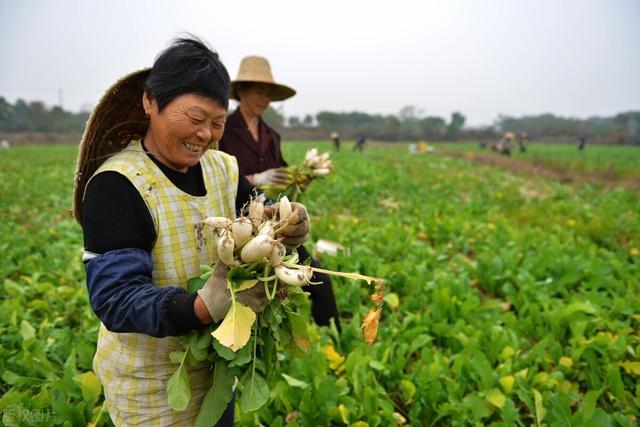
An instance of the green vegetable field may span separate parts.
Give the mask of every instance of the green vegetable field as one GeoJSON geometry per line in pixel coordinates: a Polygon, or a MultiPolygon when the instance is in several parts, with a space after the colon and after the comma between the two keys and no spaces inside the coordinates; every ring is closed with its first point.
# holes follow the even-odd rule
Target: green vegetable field
{"type": "MultiPolygon", "coordinates": [[[[238,426],[469,426],[637,426],[640,415],[640,193],[629,189],[593,184],[564,184],[539,177],[514,175],[502,169],[450,157],[409,154],[406,145],[389,146],[367,145],[363,153],[353,153],[349,146],[331,155],[335,169],[330,177],[314,182],[302,198],[310,213],[312,226],[310,250],[319,238],[340,243],[347,249],[336,256],[319,255],[324,268],[386,278],[386,293],[376,343],[366,345],[361,329],[362,318],[371,306],[370,291],[364,283],[333,277],[344,330],[310,327],[311,347],[306,357],[281,359],[271,386],[269,403],[256,412],[235,414],[238,426]]],[[[76,146],[17,147],[0,151],[0,250],[0,418],[6,426],[58,426],[111,425],[102,403],[102,389],[91,369],[99,324],[89,305],[84,280],[81,231],[70,214],[76,146]]],[[[599,148],[595,161],[587,146],[588,160],[544,154],[548,147],[538,146],[526,155],[560,160],[568,169],[616,167],[625,177],[634,177],[640,160],[640,148],[599,148]]],[[[290,164],[300,160],[310,146],[329,151],[329,143],[285,143],[285,155],[290,164]]]]}
{"type": "MultiPolygon", "coordinates": [[[[584,151],[580,152],[574,144],[539,144],[534,141],[529,143],[525,152],[520,152],[516,142],[512,152],[512,158],[520,160],[525,160],[535,164],[540,164],[573,172],[579,172],[603,175],[614,178],[633,178],[640,181],[640,170],[637,165],[640,160],[637,147],[631,146],[620,146],[588,145],[584,151]]],[[[439,143],[434,146],[443,150],[470,152],[491,154],[489,148],[481,149],[478,143],[439,143]]]]}

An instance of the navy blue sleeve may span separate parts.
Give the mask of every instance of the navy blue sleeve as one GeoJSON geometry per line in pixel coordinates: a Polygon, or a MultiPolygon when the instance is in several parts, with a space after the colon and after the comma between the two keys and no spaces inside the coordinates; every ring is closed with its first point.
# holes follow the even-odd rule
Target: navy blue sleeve
{"type": "Polygon", "coordinates": [[[152,283],[152,261],[149,253],[140,249],[119,249],[109,251],[86,262],[86,274],[90,303],[97,316],[111,332],[135,332],[157,337],[181,335],[189,330],[207,328],[196,319],[192,306],[195,295],[188,295],[186,291],[178,286],[158,287],[152,283]],[[190,308],[190,318],[185,318],[185,309],[190,308]]]}

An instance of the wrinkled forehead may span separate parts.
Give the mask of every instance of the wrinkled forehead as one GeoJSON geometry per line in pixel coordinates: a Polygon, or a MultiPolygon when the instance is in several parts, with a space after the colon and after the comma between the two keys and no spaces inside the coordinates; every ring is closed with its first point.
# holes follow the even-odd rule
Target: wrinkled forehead
{"type": "Polygon", "coordinates": [[[194,93],[187,93],[176,97],[168,105],[169,108],[184,112],[189,115],[196,114],[204,115],[208,117],[226,117],[226,108],[222,106],[219,102],[209,97],[194,93]]]}

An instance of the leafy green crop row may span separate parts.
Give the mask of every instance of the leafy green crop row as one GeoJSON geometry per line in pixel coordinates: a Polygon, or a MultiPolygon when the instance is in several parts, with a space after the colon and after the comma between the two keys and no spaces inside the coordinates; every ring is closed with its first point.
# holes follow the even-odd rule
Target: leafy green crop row
{"type": "MultiPolygon", "coordinates": [[[[342,152],[333,154],[335,173],[328,179],[311,185],[304,199],[312,219],[312,240],[325,239],[341,242],[350,252],[320,258],[325,268],[387,278],[387,291],[377,342],[370,347],[362,341],[361,318],[370,306],[368,289],[342,278],[333,278],[344,330],[311,327],[311,347],[307,357],[281,359],[269,403],[258,412],[236,414],[239,425],[348,425],[352,426],[425,425],[637,425],[640,407],[640,196],[622,188],[606,191],[595,185],[569,186],[540,179],[523,179],[497,169],[448,158],[410,155],[402,151],[368,146],[364,153],[342,152]]],[[[82,235],[69,214],[76,147],[59,147],[17,148],[1,153],[0,170],[2,253],[0,270],[0,412],[6,425],[84,425],[91,420],[103,425],[101,391],[90,370],[98,324],[87,302],[81,258],[82,235]]],[[[285,157],[291,162],[298,161],[310,144],[285,144],[285,157]]],[[[329,145],[311,144],[328,150],[329,145]]]]}

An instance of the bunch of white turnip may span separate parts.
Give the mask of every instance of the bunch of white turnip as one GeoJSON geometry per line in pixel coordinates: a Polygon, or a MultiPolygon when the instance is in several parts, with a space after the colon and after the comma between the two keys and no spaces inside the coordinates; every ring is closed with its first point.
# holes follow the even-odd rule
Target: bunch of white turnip
{"type": "MultiPolygon", "coordinates": [[[[205,226],[213,228],[217,239],[216,248],[218,259],[230,268],[241,266],[250,273],[263,274],[265,270],[273,269],[277,278],[283,283],[289,285],[303,286],[309,283],[313,272],[310,267],[296,265],[297,256],[288,257],[286,266],[285,262],[286,250],[280,231],[291,223],[297,222],[296,213],[287,197],[283,196],[278,203],[276,212],[270,216],[265,215],[265,208],[262,202],[255,197],[250,203],[247,216],[241,216],[233,221],[224,217],[209,217],[200,222],[198,226],[205,226]]],[[[257,280],[267,281],[268,276],[257,280]]]]}
{"type": "Polygon", "coordinates": [[[331,174],[333,170],[333,165],[332,160],[329,159],[331,153],[327,152],[319,154],[317,148],[312,148],[307,151],[305,155],[304,164],[311,172],[315,176],[327,176],[331,174]]]}
{"type": "Polygon", "coordinates": [[[334,167],[329,152],[319,153],[316,148],[311,148],[306,152],[304,160],[298,164],[287,168],[290,179],[285,183],[277,185],[262,186],[261,189],[270,196],[275,198],[281,195],[286,195],[291,201],[297,201],[309,186],[312,181],[318,178],[324,178],[332,174],[334,167]]]}

